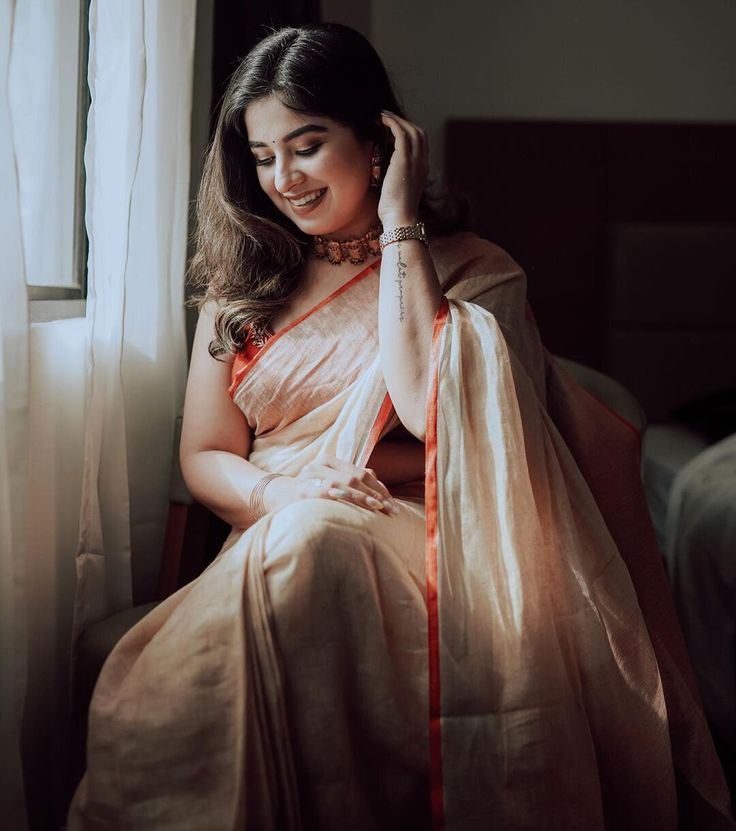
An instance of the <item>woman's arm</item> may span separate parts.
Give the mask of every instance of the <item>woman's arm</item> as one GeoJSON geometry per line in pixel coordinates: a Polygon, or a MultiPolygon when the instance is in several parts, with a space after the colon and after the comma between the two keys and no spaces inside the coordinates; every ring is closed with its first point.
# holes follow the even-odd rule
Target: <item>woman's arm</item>
{"type": "MultiPolygon", "coordinates": [[[[426,430],[426,403],[428,384],[428,370],[434,321],[443,295],[430,254],[420,240],[407,240],[390,244],[384,248],[381,266],[379,308],[379,339],[382,368],[390,396],[400,420],[413,435],[423,441],[426,430]]],[[[418,207],[428,172],[428,147],[425,133],[413,124],[392,114],[384,113],[383,120],[393,133],[395,148],[383,183],[378,212],[385,230],[416,224],[418,217],[418,207]]]]}
{"type": "MultiPolygon", "coordinates": [[[[251,445],[251,431],[243,415],[228,395],[231,362],[214,360],[208,352],[208,345],[214,335],[215,304],[207,304],[200,313],[195,335],[186,393],[180,450],[180,462],[184,479],[193,497],[227,522],[237,527],[246,528],[258,518],[251,515],[249,502],[254,487],[266,472],[246,460],[251,445]]],[[[264,501],[267,505],[273,482],[268,485],[264,494],[264,501]]]]}
{"type": "MultiPolygon", "coordinates": [[[[193,497],[234,527],[246,528],[259,518],[252,513],[250,503],[254,488],[267,472],[246,460],[251,444],[251,431],[242,413],[228,395],[231,362],[216,360],[209,355],[208,346],[214,335],[215,304],[207,304],[200,314],[195,336],[186,393],[180,452],[180,462],[184,479],[193,497]]],[[[392,513],[394,503],[384,485],[369,472],[331,457],[309,465],[295,477],[283,476],[269,482],[263,493],[263,503],[268,513],[301,499],[318,497],[343,499],[369,509],[392,513]]]]}
{"type": "MultiPolygon", "coordinates": [[[[424,442],[426,427],[426,409],[429,360],[434,322],[442,295],[432,260],[424,244],[417,240],[407,240],[388,245],[384,250],[381,266],[379,305],[379,339],[382,368],[388,391],[397,414],[403,425],[417,438],[424,442]]],[[[398,220],[386,228],[413,224],[412,220],[398,220]]]]}

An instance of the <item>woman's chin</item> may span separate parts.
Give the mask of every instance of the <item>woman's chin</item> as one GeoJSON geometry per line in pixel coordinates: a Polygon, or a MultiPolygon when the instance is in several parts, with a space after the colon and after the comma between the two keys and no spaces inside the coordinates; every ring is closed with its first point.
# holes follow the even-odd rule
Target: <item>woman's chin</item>
{"type": "Polygon", "coordinates": [[[378,216],[363,216],[359,219],[346,222],[344,218],[337,218],[326,211],[318,210],[306,216],[296,216],[292,213],[286,215],[301,232],[310,236],[319,236],[336,239],[347,239],[353,237],[359,237],[366,233],[369,228],[379,224],[378,216]]]}
{"type": "Polygon", "coordinates": [[[312,216],[295,216],[293,212],[285,215],[301,232],[310,236],[319,236],[328,234],[335,228],[335,223],[329,221],[326,217],[312,216]]]}

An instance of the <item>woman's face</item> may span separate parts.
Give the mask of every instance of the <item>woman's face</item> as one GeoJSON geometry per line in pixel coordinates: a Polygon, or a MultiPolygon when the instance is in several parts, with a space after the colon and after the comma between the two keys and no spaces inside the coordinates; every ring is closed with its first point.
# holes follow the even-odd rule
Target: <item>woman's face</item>
{"type": "Polygon", "coordinates": [[[358,141],[351,129],[324,117],[301,115],[290,110],[274,97],[270,95],[251,104],[245,112],[245,124],[261,187],[278,209],[301,230],[307,234],[341,238],[360,236],[377,223],[378,191],[370,187],[371,160],[374,143],[358,141]]]}

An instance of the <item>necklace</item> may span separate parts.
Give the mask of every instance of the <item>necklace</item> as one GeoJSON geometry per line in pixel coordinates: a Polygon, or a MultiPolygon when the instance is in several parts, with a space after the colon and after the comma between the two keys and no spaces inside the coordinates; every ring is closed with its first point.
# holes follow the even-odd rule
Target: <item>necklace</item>
{"type": "Polygon", "coordinates": [[[380,224],[369,229],[363,236],[344,240],[333,240],[320,236],[313,237],[312,244],[312,252],[315,257],[321,259],[327,258],[331,264],[338,265],[347,260],[352,264],[362,264],[370,256],[378,256],[381,252],[379,238],[382,231],[382,226],[380,224]]]}
{"type": "MultiPolygon", "coordinates": [[[[320,236],[312,237],[312,254],[317,258],[322,259],[327,258],[331,264],[338,265],[347,260],[352,264],[357,265],[362,264],[370,256],[380,255],[381,249],[379,238],[383,229],[381,224],[369,229],[363,236],[344,240],[333,240],[320,236]]],[[[249,334],[251,342],[259,348],[263,347],[274,333],[270,326],[270,321],[260,320],[249,325],[249,334]]]]}

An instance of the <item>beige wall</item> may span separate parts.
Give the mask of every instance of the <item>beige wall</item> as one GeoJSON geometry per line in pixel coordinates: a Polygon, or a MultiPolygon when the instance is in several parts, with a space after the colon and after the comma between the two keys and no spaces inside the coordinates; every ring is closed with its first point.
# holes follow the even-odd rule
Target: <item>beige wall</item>
{"type": "Polygon", "coordinates": [[[481,116],[511,118],[736,121],[736,2],[725,0],[480,0],[372,0],[370,6],[370,36],[397,82],[413,117],[429,129],[435,164],[442,158],[442,124],[447,116],[481,116]]]}
{"type": "Polygon", "coordinates": [[[370,37],[371,0],[321,0],[321,7],[322,19],[326,22],[336,22],[353,27],[367,37],[370,37]]]}

